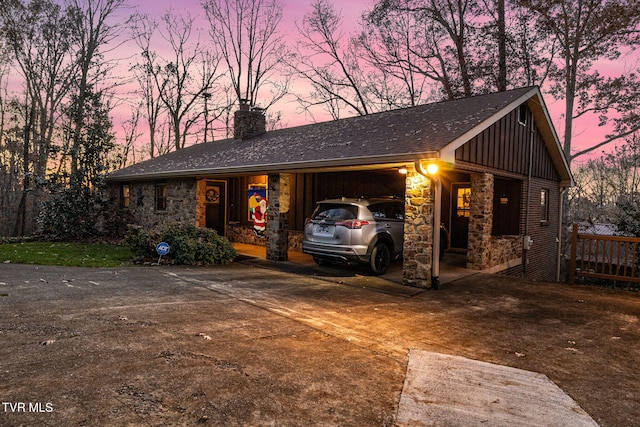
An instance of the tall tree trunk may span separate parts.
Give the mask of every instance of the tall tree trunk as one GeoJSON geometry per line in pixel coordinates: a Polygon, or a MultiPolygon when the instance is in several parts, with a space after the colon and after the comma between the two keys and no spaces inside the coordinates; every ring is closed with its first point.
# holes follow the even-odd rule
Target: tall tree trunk
{"type": "Polygon", "coordinates": [[[505,4],[505,0],[497,0],[497,6],[498,18],[497,22],[498,38],[498,66],[497,89],[499,92],[507,90],[507,73],[506,32],[505,4]]]}
{"type": "Polygon", "coordinates": [[[23,154],[23,187],[15,223],[14,224],[14,230],[13,234],[17,236],[24,236],[26,233],[27,209],[27,199],[30,191],[31,183],[29,167],[30,148],[33,124],[36,114],[34,101],[32,99],[27,116],[24,131],[23,154]]]}

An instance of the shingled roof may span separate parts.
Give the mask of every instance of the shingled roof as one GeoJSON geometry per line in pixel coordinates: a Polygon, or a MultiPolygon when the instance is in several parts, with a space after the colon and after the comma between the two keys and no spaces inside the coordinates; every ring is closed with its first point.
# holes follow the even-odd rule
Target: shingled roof
{"type": "Polygon", "coordinates": [[[328,168],[411,162],[419,158],[446,158],[453,163],[451,154],[453,150],[479,133],[521,104],[535,98],[541,110],[537,116],[545,121],[547,145],[562,165],[563,159],[556,136],[537,88],[528,87],[503,92],[447,101],[350,118],[271,131],[249,139],[241,140],[230,139],[214,142],[198,144],[136,164],[110,174],[107,180],[116,181],[212,175],[255,174],[277,171],[288,172],[328,168]]]}

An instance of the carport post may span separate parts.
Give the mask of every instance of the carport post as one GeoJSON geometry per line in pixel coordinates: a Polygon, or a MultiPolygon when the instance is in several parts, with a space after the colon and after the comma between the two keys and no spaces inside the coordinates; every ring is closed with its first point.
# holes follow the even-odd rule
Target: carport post
{"type": "Polygon", "coordinates": [[[433,221],[432,264],[432,270],[431,285],[434,290],[439,289],[440,255],[440,238],[441,208],[442,200],[441,202],[442,184],[441,179],[437,176],[438,170],[438,164],[434,162],[428,164],[425,172],[419,159],[416,163],[416,170],[421,174],[429,179],[434,185],[434,204],[433,221]]]}
{"type": "Polygon", "coordinates": [[[434,209],[433,242],[433,250],[432,273],[432,286],[435,290],[439,289],[440,251],[440,237],[441,229],[440,225],[441,221],[441,200],[442,184],[440,178],[434,175],[431,176],[435,191],[434,209]]]}
{"type": "Polygon", "coordinates": [[[269,205],[267,211],[266,236],[266,259],[274,261],[284,261],[288,260],[288,217],[290,205],[290,175],[277,173],[268,174],[268,189],[269,205]]]}

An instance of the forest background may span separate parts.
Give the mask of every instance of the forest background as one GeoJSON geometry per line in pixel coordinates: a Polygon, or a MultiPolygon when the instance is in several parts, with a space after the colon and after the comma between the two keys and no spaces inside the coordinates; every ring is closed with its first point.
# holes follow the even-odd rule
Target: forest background
{"type": "Polygon", "coordinates": [[[213,143],[230,135],[233,113],[241,99],[265,111],[270,129],[322,121],[533,85],[541,87],[577,184],[568,195],[567,221],[613,223],[619,232],[640,236],[640,107],[637,48],[640,44],[640,4],[635,0],[406,0],[345,1],[338,6],[329,0],[290,1],[268,0],[190,0],[174,6],[160,2],[130,4],[125,0],[3,0],[0,6],[0,236],[42,236],[65,239],[104,234],[118,218],[103,193],[105,173],[196,143],[213,143]]]}

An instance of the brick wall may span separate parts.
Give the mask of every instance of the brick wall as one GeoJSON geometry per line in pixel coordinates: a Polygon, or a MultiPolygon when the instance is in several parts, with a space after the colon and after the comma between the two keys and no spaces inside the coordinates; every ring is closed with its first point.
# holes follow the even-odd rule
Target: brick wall
{"type": "Polygon", "coordinates": [[[552,281],[555,280],[555,275],[557,251],[557,239],[558,224],[561,219],[558,215],[560,193],[557,182],[533,178],[531,184],[531,192],[529,218],[529,234],[533,240],[531,250],[527,251],[526,256],[528,261],[524,269],[525,276],[532,279],[552,281]],[[549,190],[549,220],[546,222],[541,222],[540,212],[540,194],[542,189],[549,190]]]}

